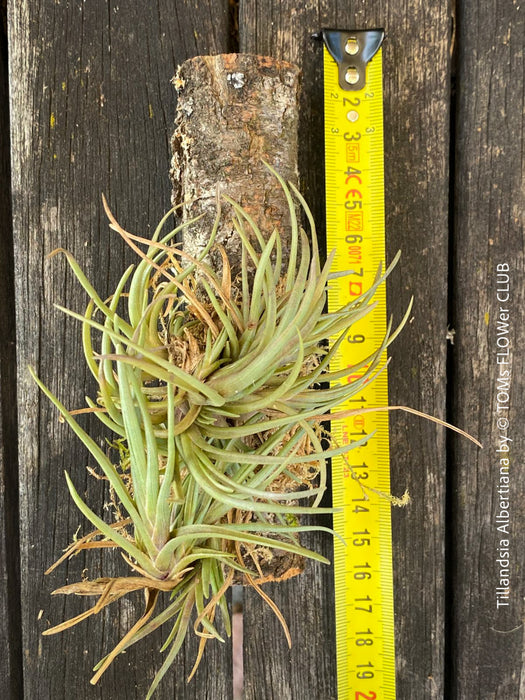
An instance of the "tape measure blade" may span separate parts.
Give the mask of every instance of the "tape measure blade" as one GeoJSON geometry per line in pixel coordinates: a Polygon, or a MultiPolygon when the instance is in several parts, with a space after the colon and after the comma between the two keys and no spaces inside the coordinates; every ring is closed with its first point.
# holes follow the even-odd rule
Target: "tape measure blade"
{"type": "MultiPolygon", "coordinates": [[[[390,502],[371,491],[362,492],[359,481],[386,493],[390,493],[390,470],[387,413],[367,413],[332,422],[332,431],[338,442],[348,443],[375,431],[374,438],[349,452],[347,461],[342,457],[332,459],[332,485],[334,506],[342,508],[342,512],[334,515],[334,528],[347,542],[346,546],[336,540],[334,544],[334,569],[338,700],[372,697],[395,700],[395,657],[390,502]]],[[[365,85],[359,91],[343,91],[339,83],[339,68],[325,46],[324,53],[325,149],[327,250],[336,250],[333,269],[337,271],[352,270],[352,274],[332,281],[328,295],[329,310],[333,311],[365,291],[373,284],[379,269],[385,270],[382,63],[381,49],[367,65],[365,85]]],[[[340,347],[335,365],[351,367],[372,353],[381,343],[386,333],[386,292],[382,284],[373,299],[377,302],[374,312],[361,319],[351,328],[346,340],[340,347]]],[[[385,352],[379,366],[384,368],[375,380],[362,388],[343,408],[361,408],[388,404],[388,383],[385,352]]]]}

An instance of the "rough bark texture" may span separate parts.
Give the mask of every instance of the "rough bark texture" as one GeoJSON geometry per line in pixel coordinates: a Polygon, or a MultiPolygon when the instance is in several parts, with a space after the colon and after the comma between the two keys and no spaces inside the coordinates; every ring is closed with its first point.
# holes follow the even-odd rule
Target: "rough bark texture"
{"type": "MultiPolygon", "coordinates": [[[[183,249],[194,256],[198,256],[208,242],[217,210],[217,192],[224,192],[244,207],[267,238],[277,226],[282,235],[283,257],[286,263],[290,226],[286,199],[274,176],[263,166],[263,160],[275,168],[284,179],[297,183],[297,146],[299,69],[289,63],[260,56],[242,54],[228,54],[216,56],[201,56],[188,60],[180,67],[174,80],[178,93],[176,128],[172,141],[173,155],[171,175],[173,183],[173,205],[198,198],[183,208],[185,220],[204,213],[204,217],[183,232],[183,249]]],[[[225,247],[231,266],[234,281],[240,269],[240,239],[234,232],[230,217],[223,217],[216,240],[225,247]]],[[[221,266],[219,253],[212,259],[215,267],[221,266]]]]}

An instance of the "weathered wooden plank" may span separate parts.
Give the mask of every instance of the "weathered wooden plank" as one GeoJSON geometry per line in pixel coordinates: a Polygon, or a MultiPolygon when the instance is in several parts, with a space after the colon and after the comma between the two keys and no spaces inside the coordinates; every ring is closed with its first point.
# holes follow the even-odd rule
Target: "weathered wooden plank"
{"type": "Polygon", "coordinates": [[[0,336],[3,340],[0,344],[0,570],[0,618],[3,622],[0,628],[0,692],[3,697],[19,697],[22,686],[22,670],[18,551],[18,499],[16,409],[16,372],[12,221],[11,216],[8,87],[7,41],[5,19],[5,5],[0,3],[1,22],[0,27],[0,336]]]}
{"type": "MultiPolygon", "coordinates": [[[[110,293],[132,256],[108,229],[102,213],[101,192],[105,193],[114,212],[128,229],[146,234],[170,206],[169,145],[175,111],[175,93],[170,82],[177,64],[192,54],[226,51],[230,43],[228,2],[200,3],[183,2],[131,3],[42,0],[38,2],[11,2],[9,11],[14,215],[19,376],[21,550],[25,695],[29,698],[142,698],[163,657],[157,652],[166,632],[141,643],[117,660],[96,688],[89,685],[92,665],[117,642],[141,613],[143,603],[139,596],[59,636],[42,639],[42,630],[87,608],[87,599],[50,598],[50,591],[63,583],[79,580],[86,566],[90,577],[115,574],[121,567],[109,555],[79,556],[44,579],[43,572],[66,546],[79,526],[85,533],[89,527],[71,502],[62,471],[68,469],[78,489],[95,511],[101,513],[107,496],[103,484],[86,475],[87,455],[28,377],[27,364],[34,365],[45,382],[71,408],[83,405],[83,396],[94,389],[83,362],[78,326],[52,308],[56,301],[81,311],[87,301],[62,259],[44,260],[58,245],[71,251],[103,295],[110,293]]],[[[201,669],[189,687],[185,680],[192,666],[197,646],[189,643],[156,697],[213,698],[231,697],[232,690],[230,645],[210,644],[201,669]]],[[[93,419],[83,423],[102,446],[105,437],[93,419]]]]}
{"type": "Polygon", "coordinates": [[[525,44],[525,14],[523,6],[509,0],[495,3],[466,2],[459,5],[458,34],[455,255],[454,260],[454,325],[456,332],[453,387],[455,419],[480,438],[484,445],[482,452],[464,441],[455,441],[453,471],[455,564],[450,656],[450,697],[515,699],[525,697],[523,634],[525,549],[523,545],[525,475],[522,468],[525,455],[523,427],[525,421],[524,390],[525,295],[523,217],[525,194],[523,175],[524,121],[523,49],[525,44]]]}
{"type": "MultiPolygon", "coordinates": [[[[240,0],[240,50],[268,54],[298,63],[304,71],[300,131],[300,170],[302,188],[313,207],[317,222],[323,221],[322,102],[322,63],[320,50],[308,37],[322,26],[365,28],[384,25],[388,34],[384,49],[386,203],[389,258],[401,247],[404,255],[388,286],[389,309],[399,320],[411,294],[415,295],[413,319],[391,351],[390,402],[409,405],[443,418],[446,410],[448,191],[449,105],[449,82],[451,17],[448,3],[413,1],[406,8],[396,4],[356,2],[346,8],[325,2],[302,3],[240,0]]],[[[401,494],[407,486],[414,500],[407,510],[393,512],[398,697],[443,698],[444,656],[445,437],[442,431],[427,423],[396,414],[391,420],[393,490],[401,494]]],[[[310,566],[309,571],[296,580],[267,589],[290,622],[294,645],[290,653],[278,625],[253,592],[245,591],[244,635],[246,699],[275,697],[290,698],[335,698],[332,573],[328,567],[310,566]]],[[[330,556],[330,539],[316,536],[305,540],[306,544],[330,556]]]]}

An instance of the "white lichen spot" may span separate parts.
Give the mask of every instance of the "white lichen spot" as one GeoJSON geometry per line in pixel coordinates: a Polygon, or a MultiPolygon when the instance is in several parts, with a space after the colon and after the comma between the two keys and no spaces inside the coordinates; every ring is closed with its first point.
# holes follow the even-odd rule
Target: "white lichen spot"
{"type": "Polygon", "coordinates": [[[180,75],[180,66],[177,66],[177,71],[171,82],[172,82],[177,91],[180,91],[185,85],[185,81],[180,75]]]}
{"type": "Polygon", "coordinates": [[[245,83],[245,78],[244,73],[240,72],[227,73],[227,81],[233,88],[238,89],[244,87],[245,83]]]}
{"type": "Polygon", "coordinates": [[[181,111],[187,116],[185,117],[190,117],[194,110],[193,109],[193,104],[192,100],[188,100],[181,108],[181,111]]]}

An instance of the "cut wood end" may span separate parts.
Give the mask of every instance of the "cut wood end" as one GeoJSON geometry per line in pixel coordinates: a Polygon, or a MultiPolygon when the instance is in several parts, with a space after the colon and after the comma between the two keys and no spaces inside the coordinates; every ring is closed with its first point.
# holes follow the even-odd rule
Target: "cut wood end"
{"type": "Polygon", "coordinates": [[[172,82],[178,93],[186,87],[188,76],[199,74],[202,67],[216,72],[218,67],[227,74],[231,74],[229,81],[232,87],[239,89],[244,87],[244,76],[235,75],[245,70],[254,69],[258,72],[269,77],[280,75],[283,79],[283,73],[289,72],[291,81],[297,80],[302,71],[297,65],[287,61],[263,55],[238,53],[227,53],[212,55],[199,55],[186,60],[178,67],[172,82]]]}

